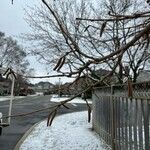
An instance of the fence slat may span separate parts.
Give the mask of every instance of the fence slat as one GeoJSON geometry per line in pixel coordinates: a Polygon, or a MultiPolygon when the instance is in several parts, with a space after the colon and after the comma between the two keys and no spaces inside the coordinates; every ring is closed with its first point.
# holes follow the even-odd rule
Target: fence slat
{"type": "Polygon", "coordinates": [[[129,110],[128,108],[129,116],[129,121],[128,119],[129,128],[128,126],[129,134],[129,149],[132,150],[133,148],[133,129],[132,131],[133,127],[132,120],[132,116],[133,110],[132,112],[133,108],[132,105],[133,107],[133,103],[132,99],[127,100],[129,101],[129,108],[128,106],[129,110]]]}
{"type": "Polygon", "coordinates": [[[142,124],[143,120],[142,113],[141,104],[142,106],[141,101],[140,99],[138,102],[138,109],[139,107],[138,111],[139,110],[138,114],[139,112],[138,119],[138,126],[139,140],[138,138],[139,144],[139,149],[143,149],[143,131],[142,124]]]}
{"type": "Polygon", "coordinates": [[[142,101],[142,105],[143,117],[144,131],[144,136],[145,142],[144,144],[145,146],[144,145],[145,149],[146,150],[150,149],[150,143],[149,139],[150,141],[149,134],[149,115],[148,111],[149,113],[148,108],[149,106],[147,100],[143,100],[145,101],[142,101]]]}
{"type": "Polygon", "coordinates": [[[125,145],[125,131],[124,133],[125,129],[125,120],[126,122],[124,115],[125,117],[125,111],[124,111],[126,104],[125,106],[125,102],[124,98],[122,98],[121,103],[121,109],[120,107],[121,115],[120,119],[121,125],[121,147],[123,147],[124,149],[125,145]]]}
{"type": "Polygon", "coordinates": [[[120,149],[121,145],[120,147],[121,142],[121,138],[120,133],[121,129],[120,122],[121,118],[120,117],[121,113],[120,112],[120,105],[121,99],[118,98],[117,101],[117,111],[118,117],[117,121],[118,121],[117,125],[118,133],[118,138],[117,136],[118,140],[118,149],[120,149]]]}
{"type": "Polygon", "coordinates": [[[115,139],[114,137],[115,146],[115,150],[119,149],[117,147],[118,143],[117,145],[117,100],[115,96],[114,98],[114,129],[115,137],[114,135],[115,139]]]}
{"type": "Polygon", "coordinates": [[[126,106],[124,111],[126,112],[125,115],[125,145],[127,146],[125,146],[127,150],[129,149],[129,144],[128,146],[129,142],[128,144],[129,138],[128,125],[129,127],[128,120],[129,118],[128,115],[129,117],[128,113],[129,115],[128,109],[129,105],[128,107],[128,98],[125,98],[125,100],[126,106]]]}
{"type": "Polygon", "coordinates": [[[133,128],[134,134],[134,149],[137,150],[138,150],[137,143],[138,145],[137,140],[137,116],[138,110],[137,112],[138,108],[137,102],[138,100],[137,99],[133,99],[133,104],[134,108],[133,113],[133,126],[134,130],[133,128]]]}

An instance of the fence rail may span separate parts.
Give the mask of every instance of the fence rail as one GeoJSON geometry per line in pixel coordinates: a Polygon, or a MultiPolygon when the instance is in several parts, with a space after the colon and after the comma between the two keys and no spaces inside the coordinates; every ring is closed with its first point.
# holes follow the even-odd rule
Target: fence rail
{"type": "Polygon", "coordinates": [[[150,83],[141,83],[137,84],[133,84],[133,95],[132,97],[128,97],[128,92],[127,94],[128,89],[127,85],[112,86],[110,87],[95,88],[93,92],[93,127],[95,130],[106,143],[110,145],[113,150],[149,150],[150,148],[150,83]]]}

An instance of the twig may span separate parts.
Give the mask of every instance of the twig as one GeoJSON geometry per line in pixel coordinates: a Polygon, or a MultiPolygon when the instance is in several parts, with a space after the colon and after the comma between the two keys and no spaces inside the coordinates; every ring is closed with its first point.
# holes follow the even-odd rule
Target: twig
{"type": "Polygon", "coordinates": [[[147,17],[150,17],[150,13],[149,15],[150,11],[149,13],[148,11],[146,15],[143,11],[143,13],[141,13],[130,15],[124,15],[126,16],[120,15],[115,15],[111,16],[114,18],[105,18],[107,19],[101,18],[96,19],[84,18],[76,18],[76,20],[80,20],[94,22],[100,22],[98,21],[107,22],[112,22],[118,20],[116,21],[126,20],[135,19],[147,17]]]}
{"type": "Polygon", "coordinates": [[[13,114],[15,115],[5,116],[1,118],[3,119],[11,117],[13,118],[26,116],[31,115],[35,113],[41,112],[47,110],[55,108],[57,105],[53,106],[45,108],[40,109],[27,113],[13,114]]]}

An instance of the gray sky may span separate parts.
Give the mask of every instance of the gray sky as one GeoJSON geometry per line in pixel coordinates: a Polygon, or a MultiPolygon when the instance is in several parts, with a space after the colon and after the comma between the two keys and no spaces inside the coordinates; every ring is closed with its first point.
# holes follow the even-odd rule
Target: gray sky
{"type": "MultiPolygon", "coordinates": [[[[24,10],[22,10],[28,6],[39,5],[41,2],[41,0],[14,0],[14,4],[12,6],[11,1],[12,0],[0,0],[0,31],[5,32],[5,33],[7,36],[11,36],[16,39],[19,40],[19,43],[24,44],[21,40],[17,38],[21,33],[24,33],[29,32],[29,27],[26,23],[24,19],[25,15],[24,14],[24,10]]],[[[47,75],[46,67],[43,65],[38,63],[35,58],[30,56],[29,59],[32,68],[33,67],[35,70],[35,75],[47,75]]],[[[44,81],[49,81],[53,83],[57,82],[58,80],[58,78],[55,78],[51,79],[44,79],[44,81]]],[[[35,83],[42,80],[36,79],[30,81],[35,83]]],[[[67,79],[62,79],[62,81],[70,81],[67,79]]]]}
{"type": "MultiPolygon", "coordinates": [[[[6,35],[9,35],[14,36],[19,34],[23,32],[27,32],[28,31],[28,27],[23,18],[24,18],[24,13],[23,8],[25,8],[28,4],[29,6],[37,4],[38,6],[38,0],[14,0],[14,4],[12,6],[11,1],[12,0],[1,0],[0,3],[0,8],[1,6],[0,13],[0,29],[6,33],[6,35]]],[[[40,3],[40,0],[39,1],[40,3]]]]}

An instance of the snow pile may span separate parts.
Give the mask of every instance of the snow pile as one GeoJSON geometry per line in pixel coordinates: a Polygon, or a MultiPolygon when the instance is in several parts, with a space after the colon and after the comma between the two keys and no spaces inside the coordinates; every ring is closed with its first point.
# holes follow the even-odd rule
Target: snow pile
{"type": "MultiPolygon", "coordinates": [[[[0,96],[0,101],[5,101],[10,100],[11,96],[0,96]]],[[[14,99],[19,99],[27,97],[25,96],[14,96],[13,100],[14,99]]]]}
{"type": "MultiPolygon", "coordinates": [[[[71,97],[58,97],[57,95],[53,95],[51,99],[49,100],[52,102],[60,102],[68,99],[71,97]]],[[[69,102],[67,103],[77,103],[84,104],[87,102],[85,100],[79,97],[76,98],[69,102]]],[[[93,104],[92,103],[91,99],[87,99],[89,104],[93,104]]]]}
{"type": "MultiPolygon", "coordinates": [[[[0,96],[0,101],[5,101],[10,100],[11,96],[0,96]]],[[[26,96],[15,96],[14,95],[13,99],[20,99],[28,97],[26,96]]],[[[29,95],[27,96],[29,97],[32,97],[39,96],[39,93],[35,93],[37,94],[29,95]]]]}
{"type": "Polygon", "coordinates": [[[87,123],[87,112],[76,112],[78,113],[73,113],[59,116],[55,118],[51,127],[47,127],[46,125],[46,121],[41,122],[38,126],[36,126],[34,130],[26,139],[23,143],[20,148],[20,150],[105,150],[105,145],[100,141],[99,137],[95,132],[91,130],[91,125],[87,123]]]}
{"type": "Polygon", "coordinates": [[[0,101],[4,101],[9,100],[11,99],[8,97],[0,97],[0,101]]]}

